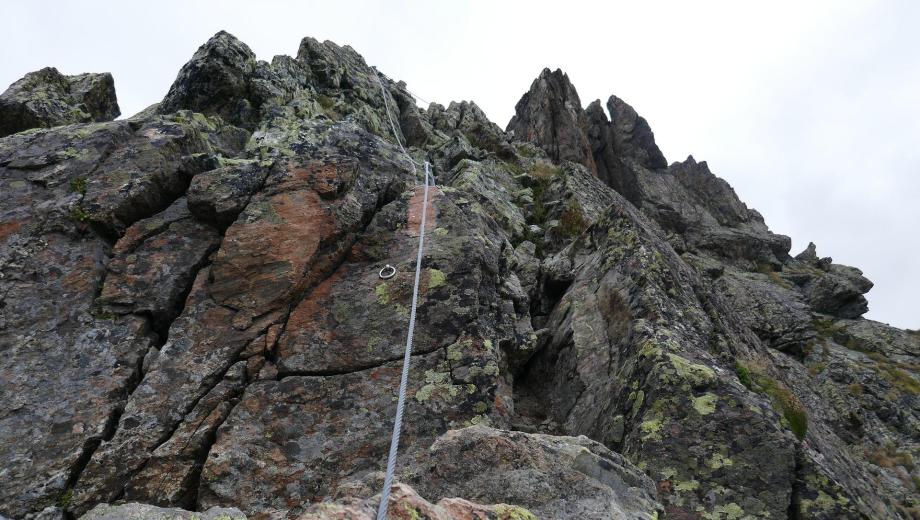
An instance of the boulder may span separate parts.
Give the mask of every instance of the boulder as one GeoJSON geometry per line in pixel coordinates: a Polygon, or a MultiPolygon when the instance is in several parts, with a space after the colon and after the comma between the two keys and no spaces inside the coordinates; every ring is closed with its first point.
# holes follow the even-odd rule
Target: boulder
{"type": "Polygon", "coordinates": [[[70,76],[64,75],[51,66],[29,73],[11,85],[0,97],[0,137],[34,128],[44,128],[79,123],[112,121],[120,115],[112,75],[108,73],[93,74],[89,73],[70,76]]]}

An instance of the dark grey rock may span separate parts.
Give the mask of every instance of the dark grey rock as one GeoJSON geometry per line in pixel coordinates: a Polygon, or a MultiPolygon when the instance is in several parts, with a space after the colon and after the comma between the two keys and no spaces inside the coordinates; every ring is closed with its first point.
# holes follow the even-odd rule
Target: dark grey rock
{"type": "Polygon", "coordinates": [[[621,99],[611,95],[607,102],[607,108],[610,115],[610,127],[613,140],[613,146],[619,156],[631,158],[635,160],[644,167],[650,169],[659,169],[667,167],[667,162],[655,142],[653,133],[647,121],[636,112],[631,106],[621,99]]]}
{"type": "Polygon", "coordinates": [[[611,96],[606,105],[612,119],[608,120],[599,100],[592,102],[586,110],[593,157],[596,164],[599,177],[633,203],[638,204],[642,198],[642,194],[638,186],[636,165],[651,170],[664,169],[667,165],[665,158],[655,143],[653,134],[646,120],[637,114],[631,106],[615,96],[611,96]]]}
{"type": "Polygon", "coordinates": [[[44,128],[78,123],[111,121],[120,115],[112,75],[107,73],[65,76],[51,66],[38,71],[27,74],[8,88],[0,97],[0,137],[34,128],[44,128]]]}
{"type": "Polygon", "coordinates": [[[640,208],[657,222],[665,232],[680,235],[687,249],[715,256],[724,261],[752,270],[762,266],[777,268],[787,256],[792,243],[788,237],[770,232],[759,213],[747,208],[728,183],[711,173],[706,162],[697,162],[692,156],[682,163],[673,163],[666,172],[652,172],[639,168],[636,173],[639,180],[640,208]]]}
{"type": "Polygon", "coordinates": [[[166,96],[157,108],[158,113],[165,114],[185,109],[203,113],[217,115],[232,124],[252,129],[258,121],[261,107],[267,100],[263,89],[256,88],[255,76],[259,67],[254,54],[249,47],[227,32],[221,31],[198,49],[190,61],[183,66],[166,96]]]}
{"type": "Polygon", "coordinates": [[[244,209],[250,200],[250,196],[260,188],[269,171],[254,161],[232,164],[197,175],[192,180],[188,190],[188,208],[198,219],[224,227],[230,225],[244,209]]]}
{"type": "Polygon", "coordinates": [[[554,161],[570,160],[582,164],[593,173],[597,172],[588,135],[588,122],[577,93],[566,75],[560,70],[552,71],[544,69],[515,107],[515,115],[508,124],[507,130],[514,132],[515,139],[533,142],[542,147],[554,161]]]}

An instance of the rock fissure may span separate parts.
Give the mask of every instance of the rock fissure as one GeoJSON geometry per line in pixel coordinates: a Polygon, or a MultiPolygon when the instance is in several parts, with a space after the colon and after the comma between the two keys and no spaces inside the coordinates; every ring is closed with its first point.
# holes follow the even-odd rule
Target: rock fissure
{"type": "Polygon", "coordinates": [[[801,447],[797,447],[795,454],[795,465],[794,469],[790,495],[790,499],[787,516],[788,520],[803,520],[801,505],[804,483],[804,474],[801,447]]]}
{"type": "Polygon", "coordinates": [[[124,397],[107,418],[101,434],[98,438],[91,438],[86,441],[79,457],[72,468],[64,488],[66,493],[72,494],[74,489],[77,484],[82,473],[86,468],[96,451],[103,442],[110,441],[116,434],[121,416],[124,412],[124,406],[143,379],[143,365],[148,349],[143,356],[140,356],[134,371],[124,388],[124,397]]]}
{"type": "MultiPolygon", "coordinates": [[[[201,473],[210,451],[216,439],[217,431],[230,415],[251,381],[247,379],[243,384],[234,388],[232,392],[222,398],[224,403],[231,403],[229,407],[218,421],[208,424],[203,439],[197,441],[200,445],[195,448],[190,456],[194,461],[191,470],[183,479],[179,487],[177,497],[169,501],[172,505],[193,511],[197,511],[197,499],[201,473]]],[[[208,396],[217,386],[223,382],[234,365],[231,365],[221,376],[217,383],[208,389],[194,404],[172,431],[150,451],[150,457],[126,479],[124,486],[113,501],[118,502],[124,500],[126,494],[134,479],[148,470],[153,456],[160,447],[171,441],[179,428],[186,424],[186,420],[199,405],[202,399],[208,396]]],[[[201,416],[198,420],[193,422],[193,426],[183,445],[174,449],[174,453],[185,453],[208,420],[214,409],[223,403],[214,403],[212,408],[201,416]]]]}
{"type": "MultiPolygon", "coordinates": [[[[125,396],[120,405],[114,410],[107,420],[102,437],[94,441],[89,441],[88,450],[85,448],[71,473],[66,488],[70,494],[79,481],[80,475],[90,462],[95,452],[103,442],[111,441],[116,435],[125,406],[134,392],[143,381],[145,372],[145,363],[150,352],[157,352],[168,342],[168,333],[171,322],[158,328],[153,325],[154,321],[153,317],[144,313],[134,313],[153,327],[157,339],[139,358],[134,372],[125,389],[125,396]]],[[[151,452],[168,440],[174,430],[156,444],[151,452]]],[[[180,308],[176,309],[174,316],[180,315],[185,302],[184,296],[181,300],[180,308]]],[[[112,500],[120,500],[124,493],[124,487],[112,500]]],[[[207,266],[207,263],[195,269],[195,277],[199,271],[207,266]]],[[[191,284],[184,292],[185,296],[191,291],[191,284]]],[[[125,482],[125,487],[129,484],[132,474],[125,482]]],[[[134,474],[144,469],[142,465],[134,474]]],[[[68,515],[72,515],[71,511],[66,511],[68,515]]],[[[102,283],[99,286],[101,291],[102,283]]]]}

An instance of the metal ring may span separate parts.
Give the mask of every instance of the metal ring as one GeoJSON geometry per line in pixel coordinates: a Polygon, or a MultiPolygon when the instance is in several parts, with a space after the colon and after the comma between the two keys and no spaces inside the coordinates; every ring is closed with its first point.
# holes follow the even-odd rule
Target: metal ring
{"type": "Polygon", "coordinates": [[[388,264],[387,264],[378,272],[380,279],[388,279],[393,277],[396,273],[396,268],[388,264]]]}

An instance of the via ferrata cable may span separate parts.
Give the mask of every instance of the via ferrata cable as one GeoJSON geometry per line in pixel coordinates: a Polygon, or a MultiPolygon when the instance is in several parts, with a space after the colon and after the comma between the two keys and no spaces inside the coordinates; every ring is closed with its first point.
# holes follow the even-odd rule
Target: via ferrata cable
{"type": "MultiPolygon", "coordinates": [[[[426,161],[424,165],[425,176],[424,181],[424,191],[419,231],[419,237],[416,261],[414,282],[406,343],[396,409],[383,488],[377,513],[376,520],[386,520],[389,498],[395,473],[395,469],[401,431],[413,342],[420,278],[421,266],[423,253],[429,194],[429,175],[433,181],[433,176],[430,171],[430,163],[426,161]]],[[[389,108],[386,91],[378,74],[377,79],[380,86],[390,126],[399,147],[410,161],[413,173],[417,175],[415,167],[418,163],[412,159],[402,144],[389,108]]]]}

